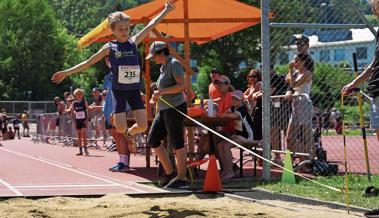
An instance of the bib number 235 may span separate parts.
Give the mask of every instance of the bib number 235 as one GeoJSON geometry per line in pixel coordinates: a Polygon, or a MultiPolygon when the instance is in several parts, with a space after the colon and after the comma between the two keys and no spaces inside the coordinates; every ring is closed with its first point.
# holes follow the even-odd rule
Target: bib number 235
{"type": "Polygon", "coordinates": [[[139,83],[140,81],[140,69],[139,65],[136,65],[132,66],[119,66],[119,69],[118,82],[122,84],[130,84],[139,83]]]}

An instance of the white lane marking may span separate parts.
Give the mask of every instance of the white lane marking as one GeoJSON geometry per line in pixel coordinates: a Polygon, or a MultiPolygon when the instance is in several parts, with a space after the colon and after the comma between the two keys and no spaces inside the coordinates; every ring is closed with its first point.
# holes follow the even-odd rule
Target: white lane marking
{"type": "Polygon", "coordinates": [[[141,193],[146,193],[146,191],[136,188],[122,184],[112,181],[108,179],[103,178],[96,176],[71,168],[55,163],[45,158],[43,159],[38,158],[24,154],[7,149],[3,148],[0,148],[0,150],[2,150],[11,153],[21,156],[38,161],[51,165],[70,171],[75,173],[89,177],[95,179],[108,183],[117,185],[134,190],[141,193]]]}
{"type": "Polygon", "coordinates": [[[11,187],[19,189],[37,188],[67,188],[84,187],[82,188],[89,187],[119,187],[119,185],[113,184],[87,184],[89,185],[83,184],[73,184],[69,185],[15,185],[11,187]]]}
{"type": "MultiPolygon", "coordinates": [[[[74,167],[74,166],[57,161],[53,160],[51,160],[38,156],[38,158],[53,162],[58,164],[63,165],[68,167],[77,169],[83,172],[89,173],[93,175],[98,176],[104,177],[105,176],[97,173],[96,173],[83,169],[74,167]]],[[[129,182],[125,181],[129,184],[127,185],[135,186],[139,186],[143,188],[146,188],[161,192],[165,192],[163,193],[169,192],[169,191],[152,186],[147,185],[138,183],[136,182],[129,182]]],[[[109,179],[112,181],[113,181],[113,179],[109,179]]],[[[122,183],[120,183],[120,184],[124,184],[122,183]]],[[[119,184],[119,180],[118,182],[119,184]]]]}
{"type": "Polygon", "coordinates": [[[2,184],[17,195],[18,196],[23,196],[23,194],[15,188],[8,183],[0,179],[0,183],[2,184]]]}

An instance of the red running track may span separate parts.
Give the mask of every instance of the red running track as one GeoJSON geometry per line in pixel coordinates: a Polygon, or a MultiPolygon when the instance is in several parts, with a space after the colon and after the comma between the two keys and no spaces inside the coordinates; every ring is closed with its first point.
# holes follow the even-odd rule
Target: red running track
{"type": "Polygon", "coordinates": [[[0,196],[45,196],[68,195],[80,195],[103,194],[119,192],[124,193],[140,193],[163,192],[163,190],[153,187],[141,184],[138,182],[148,182],[156,178],[156,168],[145,169],[145,156],[141,155],[131,156],[132,166],[137,170],[132,173],[114,173],[109,171],[108,168],[115,164],[118,159],[116,152],[109,152],[94,150],[90,150],[91,156],[76,156],[77,148],[71,147],[63,147],[60,145],[52,145],[40,143],[35,144],[28,139],[1,142],[3,145],[0,149],[0,196]]]}
{"type": "MultiPolygon", "coordinates": [[[[347,159],[348,167],[350,172],[361,173],[366,173],[365,153],[364,150],[363,140],[361,136],[346,136],[347,155],[347,159]]],[[[344,151],[343,136],[323,136],[322,139],[323,147],[327,152],[328,160],[332,161],[338,161],[340,162],[344,161],[344,151]]],[[[368,150],[371,172],[373,174],[379,174],[379,143],[377,140],[376,136],[367,136],[368,150]]],[[[344,170],[342,166],[340,170],[344,170]]]]}

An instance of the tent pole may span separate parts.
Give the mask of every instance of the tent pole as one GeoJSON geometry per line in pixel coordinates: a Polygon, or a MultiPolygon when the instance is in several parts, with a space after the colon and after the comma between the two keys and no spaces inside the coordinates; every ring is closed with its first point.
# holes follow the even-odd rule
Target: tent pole
{"type": "MultiPolygon", "coordinates": [[[[184,65],[186,73],[186,82],[187,102],[187,106],[190,107],[192,106],[192,102],[190,97],[192,92],[191,81],[190,59],[190,45],[189,24],[189,13],[188,0],[183,0],[184,20],[184,32],[185,40],[184,45],[185,61],[185,65],[184,65]]],[[[188,149],[190,153],[194,153],[193,138],[193,133],[192,128],[188,128],[188,149]]],[[[192,161],[194,157],[190,156],[189,160],[192,161]]]]}
{"type": "MultiPolygon", "coordinates": [[[[151,83],[150,68],[150,60],[145,60],[145,81],[146,87],[145,85],[146,107],[146,111],[148,120],[152,118],[151,109],[150,102],[149,104],[151,92],[150,87],[151,83]]],[[[146,153],[145,151],[146,167],[149,168],[150,168],[150,162],[151,148],[146,145],[146,153]]],[[[149,34],[146,38],[145,42],[144,40],[145,52],[145,56],[147,56],[149,52],[149,34]]],[[[147,23],[144,24],[147,25],[147,23]]]]}

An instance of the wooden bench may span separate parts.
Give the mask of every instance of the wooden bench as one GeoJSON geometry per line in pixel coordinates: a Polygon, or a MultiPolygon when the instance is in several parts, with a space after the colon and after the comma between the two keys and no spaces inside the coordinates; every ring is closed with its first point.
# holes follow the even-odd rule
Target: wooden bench
{"type": "MultiPolygon", "coordinates": [[[[242,146],[255,153],[259,152],[263,152],[262,143],[261,141],[253,141],[255,142],[250,142],[242,144],[242,146]]],[[[238,161],[237,162],[239,161],[240,168],[239,171],[240,177],[243,177],[243,173],[244,157],[243,153],[245,150],[238,148],[240,151],[240,156],[238,161]]],[[[254,164],[253,176],[255,177],[257,173],[257,162],[258,158],[254,155],[249,153],[252,157],[252,160],[254,164]]],[[[299,156],[308,157],[309,159],[310,155],[308,153],[294,152],[289,152],[294,156],[299,156]]],[[[271,153],[276,154],[286,154],[286,151],[278,150],[271,150],[271,153]]]]}

